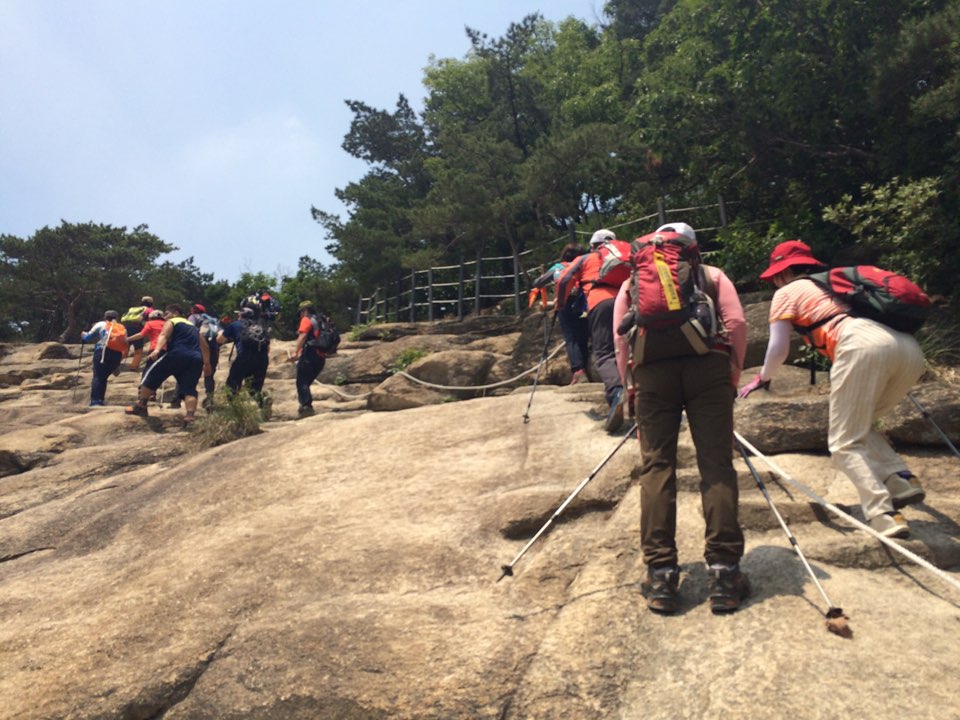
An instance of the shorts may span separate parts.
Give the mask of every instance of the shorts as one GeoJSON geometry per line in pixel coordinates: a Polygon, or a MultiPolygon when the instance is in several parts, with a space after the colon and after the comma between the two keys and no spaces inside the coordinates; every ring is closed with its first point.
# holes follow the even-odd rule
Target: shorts
{"type": "Polygon", "coordinates": [[[141,381],[141,385],[155,392],[165,380],[172,376],[175,378],[183,396],[198,397],[197,385],[203,370],[203,361],[201,355],[181,355],[168,353],[161,356],[145,373],[141,381]]]}

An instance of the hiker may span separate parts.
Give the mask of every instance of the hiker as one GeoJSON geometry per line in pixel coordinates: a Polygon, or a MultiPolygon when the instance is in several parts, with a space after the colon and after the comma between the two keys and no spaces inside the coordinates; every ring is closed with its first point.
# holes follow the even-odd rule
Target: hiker
{"type": "Polygon", "coordinates": [[[798,239],[777,244],[770,256],[770,265],[759,277],[777,286],[769,312],[770,333],[763,368],[737,395],[744,399],[761,387],[766,388],[788,356],[791,329],[799,330],[808,344],[831,361],[828,444],[833,464],[848,477],[858,491],[864,517],[871,528],[887,538],[908,538],[910,528],[898,509],[924,500],[925,494],[921,485],[883,435],[872,428],[875,421],[898,405],[925,371],[925,358],[914,336],[895,330],[879,322],[847,314],[850,309],[814,281],[802,281],[811,273],[824,269],[826,265],[814,257],[809,246],[798,239]]]}
{"type": "MultiPolygon", "coordinates": [[[[624,282],[617,296],[613,322],[617,330],[617,363],[634,396],[627,401],[636,418],[641,449],[641,546],[648,573],[640,588],[651,611],[668,614],[677,611],[680,570],[676,543],[677,449],[682,415],[684,411],[696,450],[705,528],[705,556],[709,577],[709,599],[714,614],[736,611],[749,592],[749,583],[738,567],[745,543],[739,520],[737,474],[733,464],[733,403],[746,349],[746,326],[742,306],[733,284],[719,268],[701,264],[705,274],[703,281],[716,309],[716,331],[699,350],[677,346],[676,353],[663,352],[658,360],[652,344],[670,342],[678,336],[662,335],[646,327],[620,335],[623,321],[643,290],[634,290],[631,281],[624,282]],[[652,361],[636,360],[638,348],[652,361]]],[[[647,239],[674,238],[682,242],[696,243],[695,231],[687,223],[665,224],[647,239]]],[[[659,293],[662,277],[655,280],[659,293]]]]}
{"type": "Polygon", "coordinates": [[[588,310],[587,317],[595,365],[604,385],[604,392],[609,408],[604,427],[609,432],[616,432],[623,424],[623,388],[615,357],[613,330],[613,310],[615,298],[621,285],[629,276],[630,245],[617,239],[610,229],[602,229],[595,232],[590,240],[591,250],[573,261],[557,280],[557,305],[561,307],[565,305],[573,289],[577,287],[585,294],[588,310]]]}
{"type": "MultiPolygon", "coordinates": [[[[209,410],[212,406],[215,383],[214,375],[217,369],[219,361],[219,345],[216,341],[220,330],[220,321],[212,315],[208,314],[205,305],[195,302],[191,307],[191,313],[187,316],[187,320],[199,329],[200,333],[207,342],[209,353],[209,373],[205,371],[203,379],[205,396],[204,401],[204,407],[209,410]]],[[[178,385],[175,390],[174,397],[169,407],[174,409],[179,408],[185,396],[178,385]]]]}
{"type": "Polygon", "coordinates": [[[104,313],[103,319],[92,326],[90,330],[81,334],[81,344],[95,342],[93,356],[90,407],[99,407],[105,405],[105,394],[108,378],[120,365],[126,352],[126,344],[109,347],[111,340],[111,335],[117,335],[118,331],[122,330],[125,339],[125,330],[119,320],[119,313],[113,310],[109,310],[104,313]]]}
{"type": "MultiPolygon", "coordinates": [[[[589,351],[589,330],[587,320],[587,304],[585,294],[572,287],[566,301],[562,306],[556,302],[554,308],[564,339],[566,353],[572,376],[570,384],[573,385],[588,379],[586,371],[589,351]]],[[[547,270],[532,283],[534,291],[545,290],[548,283],[555,283],[574,260],[585,254],[585,250],[575,243],[569,243],[563,249],[559,260],[551,265],[547,270]]]]}
{"type": "Polygon", "coordinates": [[[144,341],[140,336],[145,323],[154,309],[154,302],[151,296],[143,296],[140,301],[140,305],[129,308],[125,314],[120,318],[126,330],[128,337],[136,335],[138,339],[131,342],[130,348],[133,352],[133,359],[130,364],[130,370],[135,371],[139,370],[142,359],[144,341]]]}
{"type": "Polygon", "coordinates": [[[306,417],[314,414],[311,386],[324,367],[326,355],[318,346],[325,323],[325,319],[317,313],[316,308],[311,301],[302,301],[298,307],[300,318],[297,343],[290,360],[297,363],[296,386],[299,406],[298,417],[306,417]]]}
{"type": "Polygon", "coordinates": [[[167,378],[173,376],[185,395],[184,404],[185,408],[184,423],[188,425],[194,421],[198,403],[197,384],[202,373],[209,370],[209,351],[206,342],[197,329],[182,316],[182,307],[178,304],[171,304],[165,307],[164,318],[165,322],[154,349],[148,355],[148,361],[152,361],[152,365],[144,374],[139,388],[137,402],[126,409],[125,413],[144,417],[148,416],[147,402],[167,378]]]}
{"type": "Polygon", "coordinates": [[[148,353],[148,358],[143,364],[141,375],[141,382],[143,377],[152,365],[154,360],[149,359],[149,353],[155,349],[160,334],[166,322],[163,317],[163,312],[159,310],[153,310],[149,315],[140,333],[129,337],[128,340],[132,342],[142,340],[147,347],[148,353]]]}
{"type": "Polygon", "coordinates": [[[223,327],[217,337],[217,343],[221,345],[232,341],[235,345],[237,355],[230,367],[226,383],[231,392],[237,393],[246,378],[250,378],[249,386],[252,393],[262,407],[263,402],[262,391],[269,363],[269,336],[263,322],[258,319],[255,309],[250,307],[243,307],[238,313],[238,319],[223,327]]]}

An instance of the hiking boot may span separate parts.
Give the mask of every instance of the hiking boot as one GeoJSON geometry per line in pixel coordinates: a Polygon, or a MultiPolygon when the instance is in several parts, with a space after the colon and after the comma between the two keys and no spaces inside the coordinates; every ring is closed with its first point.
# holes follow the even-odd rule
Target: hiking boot
{"type": "Polygon", "coordinates": [[[899,509],[905,506],[922,502],[925,497],[925,493],[918,479],[908,471],[902,471],[890,475],[885,481],[885,485],[890,494],[894,509],[899,509]]]}
{"type": "Polygon", "coordinates": [[[618,388],[614,393],[608,415],[604,425],[605,430],[609,433],[615,433],[622,427],[623,421],[623,406],[622,402],[623,396],[623,392],[622,388],[618,388]]]}
{"type": "Polygon", "coordinates": [[[168,406],[171,409],[180,409],[181,407],[182,402],[179,398],[171,401],[168,406]]]}
{"type": "Polygon", "coordinates": [[[680,571],[678,567],[652,568],[648,567],[647,576],[641,583],[641,594],[646,598],[648,609],[659,614],[671,614],[677,612],[679,601],[679,595],[678,591],[680,571]]]}
{"type": "Polygon", "coordinates": [[[193,424],[196,420],[196,416],[192,413],[187,413],[183,418],[184,429],[189,429],[193,424]]]}
{"type": "Polygon", "coordinates": [[[298,406],[298,418],[302,418],[312,416],[316,413],[315,412],[312,406],[298,406]]]}
{"type": "Polygon", "coordinates": [[[138,403],[128,407],[125,410],[125,414],[146,417],[149,415],[147,406],[138,403]]]}
{"type": "Polygon", "coordinates": [[[113,377],[117,377],[121,374],[122,368],[123,370],[122,366],[118,366],[112,373],[113,377]]]}
{"type": "Polygon", "coordinates": [[[711,610],[714,614],[725,614],[735,612],[750,593],[750,586],[746,575],[741,572],[738,566],[732,567],[708,567],[710,578],[708,594],[711,610]]]}
{"type": "Polygon", "coordinates": [[[875,531],[884,537],[902,539],[909,537],[909,528],[903,516],[898,512],[888,512],[875,517],[869,520],[868,525],[875,531]]]}
{"type": "Polygon", "coordinates": [[[574,385],[588,380],[585,370],[579,369],[573,373],[572,378],[569,384],[574,385]]]}

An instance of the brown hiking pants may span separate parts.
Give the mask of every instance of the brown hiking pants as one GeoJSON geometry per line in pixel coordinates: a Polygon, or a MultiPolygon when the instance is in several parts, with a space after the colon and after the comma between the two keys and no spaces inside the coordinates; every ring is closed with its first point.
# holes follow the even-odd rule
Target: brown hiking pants
{"type": "Polygon", "coordinates": [[[696,450],[705,527],[705,556],[707,563],[737,564],[743,553],[744,540],[738,519],[738,495],[737,476],[733,464],[733,406],[735,391],[731,383],[729,355],[721,351],[712,351],[706,355],[685,357],[655,362],[635,368],[633,374],[636,391],[636,413],[642,452],[641,487],[641,543],[645,563],[654,568],[679,564],[676,543],[676,463],[681,414],[685,410],[696,450]]]}

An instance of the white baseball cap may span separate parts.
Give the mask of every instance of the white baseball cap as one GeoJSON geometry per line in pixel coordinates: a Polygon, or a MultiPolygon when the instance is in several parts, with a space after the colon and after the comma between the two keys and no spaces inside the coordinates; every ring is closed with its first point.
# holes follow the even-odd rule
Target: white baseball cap
{"type": "Polygon", "coordinates": [[[656,233],[665,232],[674,232],[684,236],[692,241],[696,241],[696,237],[694,229],[690,225],[680,222],[678,223],[671,223],[664,225],[657,229],[656,233]]]}
{"type": "Polygon", "coordinates": [[[608,240],[612,240],[616,239],[615,233],[608,229],[599,229],[592,236],[590,242],[591,245],[595,245],[600,244],[608,240]]]}

